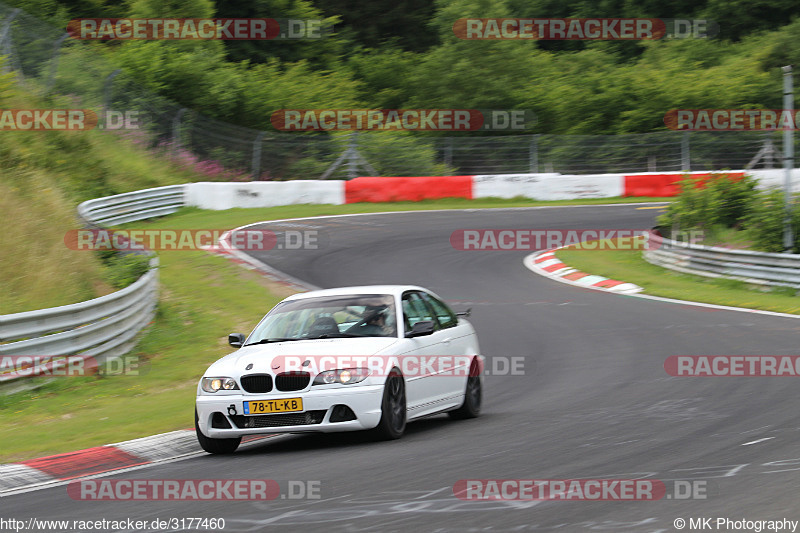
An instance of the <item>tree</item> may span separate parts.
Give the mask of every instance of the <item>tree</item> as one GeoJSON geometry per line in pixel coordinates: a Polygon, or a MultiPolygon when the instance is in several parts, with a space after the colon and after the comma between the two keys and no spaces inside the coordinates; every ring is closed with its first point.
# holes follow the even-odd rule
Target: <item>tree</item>
{"type": "Polygon", "coordinates": [[[359,0],[316,0],[315,4],[328,16],[337,15],[341,17],[342,27],[340,34],[349,40],[366,48],[378,48],[388,43],[407,51],[422,52],[438,44],[438,37],[435,32],[429,31],[428,25],[435,12],[435,0],[371,0],[367,2],[359,0]]]}
{"type": "Polygon", "coordinates": [[[325,15],[308,0],[218,0],[216,8],[216,16],[220,18],[257,18],[290,19],[301,21],[322,20],[321,31],[322,38],[263,40],[230,40],[225,42],[226,55],[230,61],[237,62],[246,60],[252,63],[265,63],[275,58],[288,62],[306,60],[313,68],[330,68],[346,47],[345,40],[333,33],[337,29],[338,17],[325,15]]]}

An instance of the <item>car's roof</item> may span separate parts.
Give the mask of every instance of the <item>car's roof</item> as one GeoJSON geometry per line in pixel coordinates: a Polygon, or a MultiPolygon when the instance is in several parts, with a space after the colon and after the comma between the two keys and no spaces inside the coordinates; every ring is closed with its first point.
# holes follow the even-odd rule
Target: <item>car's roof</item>
{"type": "Polygon", "coordinates": [[[358,286],[324,289],[295,294],[285,299],[292,300],[325,296],[329,296],[375,294],[380,294],[399,295],[408,290],[421,290],[427,292],[431,292],[422,287],[411,285],[368,285],[364,286],[358,286]]]}

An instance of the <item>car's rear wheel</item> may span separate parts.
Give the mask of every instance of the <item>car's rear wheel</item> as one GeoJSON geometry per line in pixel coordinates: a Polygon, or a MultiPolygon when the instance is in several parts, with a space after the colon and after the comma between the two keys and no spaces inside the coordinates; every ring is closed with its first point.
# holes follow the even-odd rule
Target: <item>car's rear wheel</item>
{"type": "Polygon", "coordinates": [[[386,380],[383,393],[382,402],[382,413],[380,421],[378,425],[373,431],[374,436],[381,440],[392,440],[400,438],[403,434],[405,430],[407,420],[406,413],[406,404],[405,383],[402,375],[398,368],[393,368],[386,380]]]}
{"type": "Polygon", "coordinates": [[[241,441],[241,437],[220,439],[211,438],[204,435],[199,428],[197,410],[195,410],[195,427],[197,439],[202,449],[208,453],[217,454],[229,454],[234,452],[239,446],[241,441]]]}
{"type": "Polygon", "coordinates": [[[482,393],[481,368],[480,361],[476,358],[472,361],[466,386],[464,401],[458,409],[448,412],[451,418],[460,419],[474,418],[480,415],[482,400],[482,393]]]}

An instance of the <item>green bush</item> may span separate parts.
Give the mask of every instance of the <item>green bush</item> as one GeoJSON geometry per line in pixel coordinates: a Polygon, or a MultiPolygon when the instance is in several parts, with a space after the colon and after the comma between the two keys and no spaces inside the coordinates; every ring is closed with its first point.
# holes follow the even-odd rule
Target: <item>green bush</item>
{"type": "Polygon", "coordinates": [[[721,225],[725,227],[736,227],[746,215],[751,207],[751,203],[756,195],[756,179],[751,176],[746,175],[739,179],[733,179],[725,174],[713,174],[706,182],[702,190],[709,196],[710,225],[721,225]]]}
{"type": "MultiPolygon", "coordinates": [[[[778,253],[784,251],[783,240],[784,216],[784,192],[780,189],[756,190],[756,179],[746,175],[741,179],[732,179],[724,174],[714,174],[706,180],[689,176],[680,182],[680,193],[668,207],[666,213],[658,217],[658,223],[666,233],[693,230],[703,230],[707,235],[716,234],[725,235],[726,228],[741,232],[745,239],[752,242],[752,248],[761,251],[778,253]]],[[[792,210],[793,252],[800,253],[800,198],[795,197],[792,210]]]]}
{"type": "Polygon", "coordinates": [[[783,252],[782,240],[784,203],[784,196],[783,191],[776,189],[770,189],[758,193],[750,211],[744,220],[744,230],[757,248],[767,252],[783,252]]]}
{"type": "Polygon", "coordinates": [[[658,224],[664,228],[686,230],[719,227],[731,228],[740,226],[753,207],[753,203],[759,195],[755,188],[757,183],[756,179],[748,175],[735,179],[724,173],[710,175],[707,179],[689,176],[679,182],[680,194],[667,208],[667,212],[658,218],[658,224]]]}
{"type": "Polygon", "coordinates": [[[109,257],[107,255],[105,259],[108,268],[107,273],[107,280],[114,288],[121,289],[127,287],[133,283],[146,273],[149,269],[149,256],[139,254],[127,253],[117,253],[109,257]]]}
{"type": "MultiPolygon", "coordinates": [[[[770,189],[758,193],[750,211],[743,221],[744,230],[749,238],[754,242],[754,247],[759,250],[778,253],[784,251],[783,240],[784,218],[785,207],[784,202],[785,197],[782,189],[770,189]]],[[[797,195],[795,195],[792,208],[791,223],[793,234],[793,253],[800,253],[800,206],[797,195]]]]}

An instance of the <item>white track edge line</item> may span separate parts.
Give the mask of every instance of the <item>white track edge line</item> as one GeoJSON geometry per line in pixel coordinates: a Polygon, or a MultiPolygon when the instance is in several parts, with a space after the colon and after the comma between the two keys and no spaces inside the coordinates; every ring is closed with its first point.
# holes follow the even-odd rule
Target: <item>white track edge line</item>
{"type": "Polygon", "coordinates": [[[562,283],[582,288],[617,294],[623,296],[632,297],[656,301],[707,308],[748,313],[782,317],[787,318],[800,319],[800,315],[761,310],[736,307],[700,302],[682,300],[644,294],[614,292],[600,287],[585,286],[587,287],[575,285],[569,280],[564,279],[546,272],[534,269],[532,260],[541,253],[541,251],[530,254],[523,259],[523,264],[530,270],[535,273],[562,283]]]}

